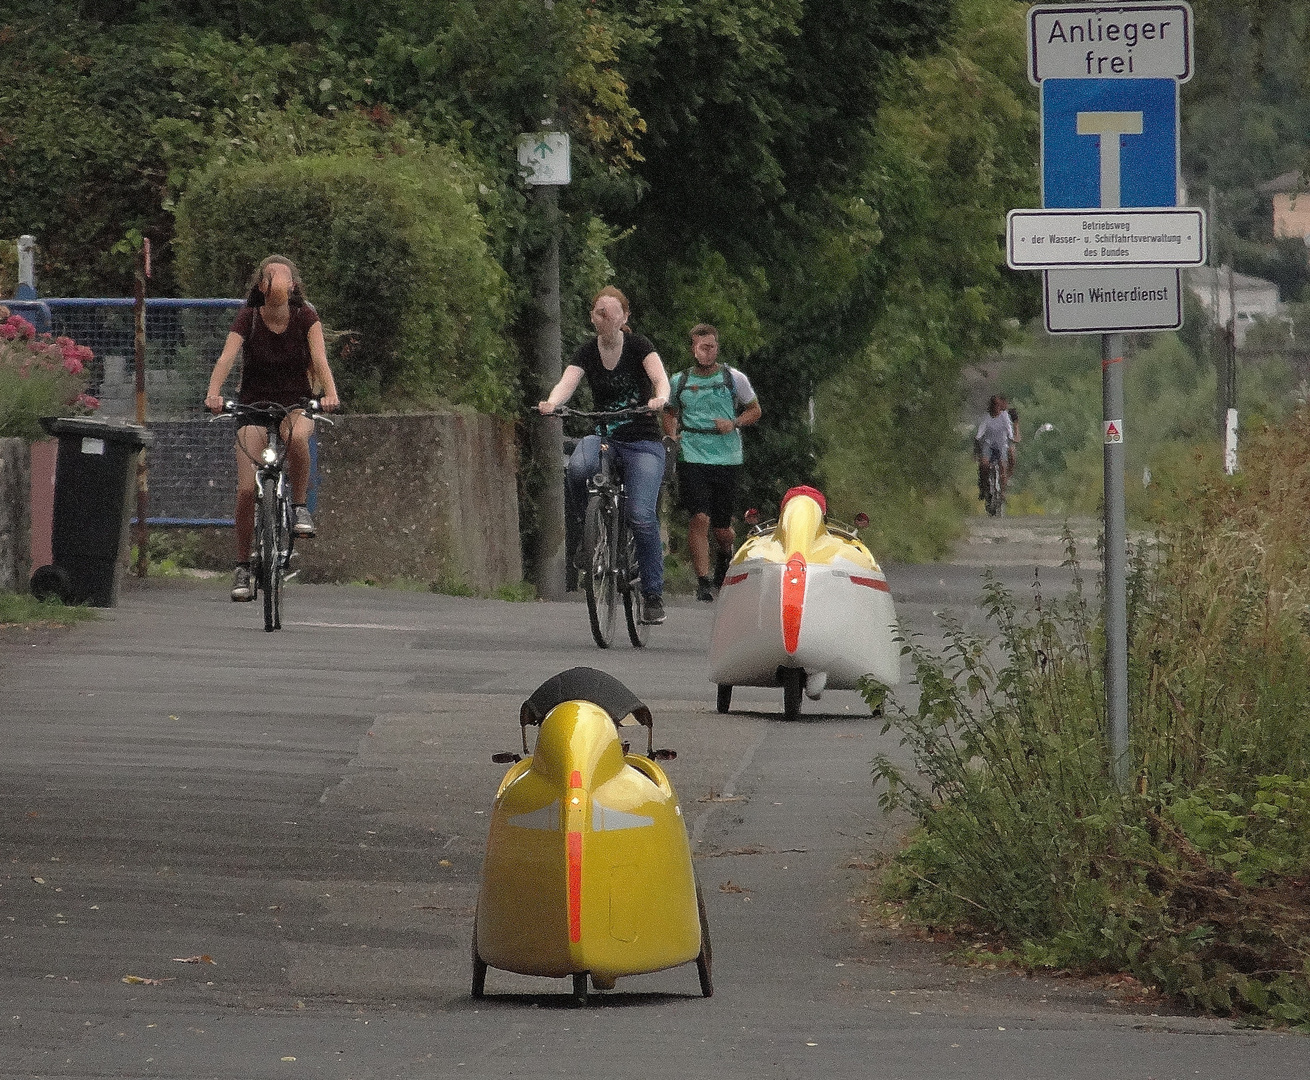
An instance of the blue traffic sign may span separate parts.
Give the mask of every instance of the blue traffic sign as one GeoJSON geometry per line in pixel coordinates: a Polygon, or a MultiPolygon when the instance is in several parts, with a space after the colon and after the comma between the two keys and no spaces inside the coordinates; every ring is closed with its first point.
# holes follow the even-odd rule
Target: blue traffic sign
{"type": "Polygon", "coordinates": [[[1178,81],[1172,78],[1128,79],[1046,79],[1040,83],[1042,128],[1042,191],[1044,208],[1165,207],[1177,205],[1179,145],[1178,81]]]}

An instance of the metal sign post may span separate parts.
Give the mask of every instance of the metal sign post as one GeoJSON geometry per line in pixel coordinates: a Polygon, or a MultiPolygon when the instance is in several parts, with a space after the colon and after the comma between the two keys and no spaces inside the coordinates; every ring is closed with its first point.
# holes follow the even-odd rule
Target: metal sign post
{"type": "MultiPolygon", "coordinates": [[[[564,133],[543,131],[519,136],[518,159],[528,184],[534,187],[534,201],[546,224],[548,240],[538,262],[534,291],[537,310],[537,326],[533,368],[540,400],[544,399],[562,374],[562,339],[560,285],[560,223],[558,189],[571,181],[569,137],[564,133]]],[[[563,600],[566,586],[565,497],[561,469],[564,458],[562,421],[558,418],[539,417],[532,422],[530,437],[533,457],[540,477],[536,500],[535,586],[541,599],[563,600]]]]}
{"type": "Polygon", "coordinates": [[[1204,216],[1200,210],[1176,211],[1178,184],[1178,85],[1192,76],[1192,13],[1187,3],[1044,5],[1029,9],[1028,30],[1029,78],[1041,89],[1043,209],[1069,209],[1075,218],[1064,228],[1054,215],[1015,210],[1009,222],[1009,266],[1044,270],[1046,328],[1053,333],[1102,333],[1106,729],[1111,774],[1121,792],[1131,789],[1132,764],[1129,749],[1126,583],[1125,471],[1123,366],[1125,330],[1177,329],[1183,323],[1179,266],[1200,264],[1205,259],[1204,216]],[[1157,213],[1123,212],[1124,207],[1151,209],[1157,213]]]}

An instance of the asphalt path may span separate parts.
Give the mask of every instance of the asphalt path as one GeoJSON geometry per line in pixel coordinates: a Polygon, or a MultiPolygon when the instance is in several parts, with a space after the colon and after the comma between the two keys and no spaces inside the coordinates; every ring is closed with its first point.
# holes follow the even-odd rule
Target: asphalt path
{"type": "MultiPolygon", "coordinates": [[[[1310,1075],[1310,1040],[1167,1011],[1102,981],[1032,978],[947,964],[943,947],[880,926],[868,901],[869,866],[897,843],[907,823],[880,815],[869,779],[874,753],[905,754],[854,693],[828,693],[794,724],[782,722],[781,691],[738,689],[730,715],[717,715],[703,662],[713,614],[708,605],[676,601],[647,649],[594,649],[580,603],[518,604],[371,588],[293,585],[283,632],[265,635],[255,606],[230,604],[223,580],[129,582],[117,607],[75,630],[0,634],[0,842],[0,1077],[703,1077],[1070,1078],[1299,1077],[1310,1075]],[[700,998],[694,965],[629,980],[573,1009],[567,983],[490,971],[485,1000],[470,999],[469,943],[488,812],[502,770],[489,756],[518,747],[518,705],[542,680],[577,663],[600,667],[621,679],[653,708],[657,745],[678,749],[669,771],[684,807],[714,942],[715,997],[700,998]]],[[[933,641],[944,611],[979,629],[980,570],[987,564],[1017,591],[1068,587],[1048,526],[1030,535],[1017,523],[973,539],[953,564],[887,569],[905,627],[933,641]]]]}

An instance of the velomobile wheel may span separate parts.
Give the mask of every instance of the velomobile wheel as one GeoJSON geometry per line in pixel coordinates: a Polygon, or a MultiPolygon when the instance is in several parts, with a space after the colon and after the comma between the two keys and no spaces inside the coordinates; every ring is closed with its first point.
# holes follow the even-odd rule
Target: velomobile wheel
{"type": "Polygon", "coordinates": [[[482,999],[484,995],[486,974],[488,966],[480,957],[477,944],[476,916],[471,948],[472,962],[472,972],[471,995],[473,999],[482,999]]]}
{"type": "Polygon", "coordinates": [[[717,711],[722,714],[729,713],[733,690],[732,684],[719,684],[717,688],[717,711]]]}
{"type": "Polygon", "coordinates": [[[573,997],[575,1004],[582,1006],[587,1004],[588,998],[588,973],[585,972],[581,973],[576,973],[572,976],[573,988],[573,997]]]}
{"type": "Polygon", "coordinates": [[[705,906],[698,880],[696,886],[697,903],[701,934],[701,950],[696,959],[697,968],[702,995],[707,998],[713,995],[712,974],[712,948],[705,906]]]}
{"type": "Polygon", "coordinates": [[[805,676],[803,669],[797,668],[788,668],[783,670],[781,675],[784,694],[784,719],[788,721],[799,720],[805,676]]]}

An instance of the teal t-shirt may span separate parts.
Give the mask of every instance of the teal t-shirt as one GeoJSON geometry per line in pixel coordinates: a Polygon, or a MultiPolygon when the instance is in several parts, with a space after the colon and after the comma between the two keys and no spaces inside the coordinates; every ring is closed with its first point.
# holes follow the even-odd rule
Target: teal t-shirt
{"type": "MultiPolygon", "coordinates": [[[[678,389],[682,382],[682,375],[675,376],[672,382],[675,399],[671,404],[680,411],[681,438],[680,459],[691,463],[715,465],[739,465],[743,462],[741,434],[736,428],[724,435],[687,429],[713,429],[715,418],[735,419],[732,393],[725,384],[723,368],[708,376],[700,376],[692,369],[680,394],[678,389]]],[[[744,373],[731,368],[738,401],[744,406],[755,399],[754,391],[744,373]]]]}

